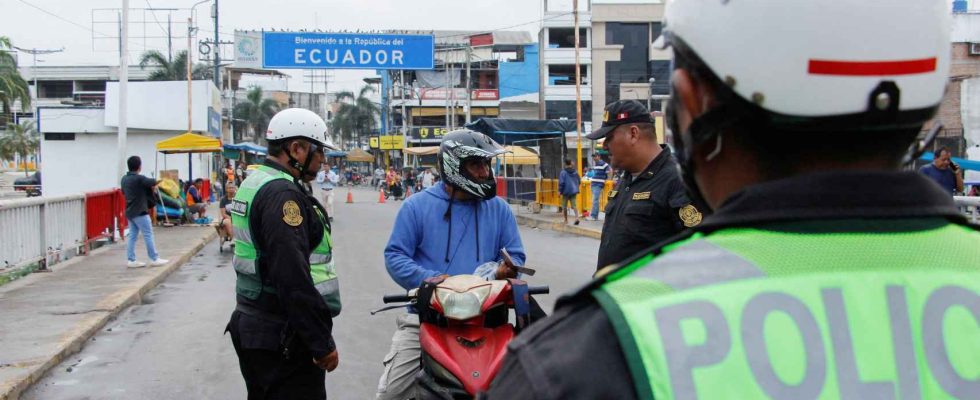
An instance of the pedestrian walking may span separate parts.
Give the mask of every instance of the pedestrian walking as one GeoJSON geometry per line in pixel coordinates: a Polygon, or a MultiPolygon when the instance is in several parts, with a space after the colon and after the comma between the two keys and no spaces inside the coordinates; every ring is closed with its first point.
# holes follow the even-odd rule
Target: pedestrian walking
{"type": "Polygon", "coordinates": [[[565,167],[560,173],[559,178],[559,191],[562,198],[560,207],[562,211],[564,223],[568,225],[568,210],[571,209],[575,218],[574,225],[579,225],[579,215],[577,205],[577,196],[580,191],[581,178],[572,164],[571,160],[567,159],[564,161],[565,167]]]}
{"type": "Polygon", "coordinates": [[[326,123],[318,116],[309,110],[293,108],[278,112],[270,121],[266,135],[269,157],[245,179],[230,207],[235,236],[236,307],[226,328],[230,333],[250,399],[326,399],[325,371],[332,371],[338,366],[339,356],[332,334],[333,320],[341,311],[340,296],[330,237],[330,226],[323,208],[300,182],[312,181],[325,158],[325,151],[336,149],[326,134],[326,123]]]}
{"type": "Polygon", "coordinates": [[[141,158],[137,156],[132,156],[127,159],[128,172],[121,180],[120,185],[123,192],[126,204],[125,209],[125,216],[128,222],[129,230],[127,241],[127,267],[134,268],[145,267],[146,263],[137,260],[135,252],[137,237],[142,234],[150,263],[153,267],[165,265],[169,260],[160,258],[155,246],[153,230],[148,208],[154,204],[154,192],[157,188],[157,181],[153,179],[140,175],[141,169],[141,158]]]}
{"type": "Polygon", "coordinates": [[[618,184],[608,195],[598,257],[597,270],[621,262],[636,253],[700,223],[703,216],[698,207],[691,201],[677,172],[677,165],[669,150],[658,143],[654,125],[648,112],[644,105],[634,100],[622,100],[607,105],[602,127],[586,137],[593,140],[604,138],[603,147],[609,153],[612,167],[623,171],[618,184]]]}
{"type": "Polygon", "coordinates": [[[597,221],[600,213],[600,202],[602,197],[606,182],[611,177],[611,167],[601,157],[598,152],[592,154],[593,164],[589,171],[588,175],[590,179],[590,187],[592,198],[592,205],[590,209],[590,215],[593,221],[597,221]]]}
{"type": "MultiPolygon", "coordinates": [[[[977,399],[980,394],[980,331],[980,233],[958,210],[949,195],[920,174],[905,170],[903,160],[917,160],[916,136],[941,106],[950,76],[950,10],[944,1],[843,2],[836,0],[743,2],[666,0],[663,31],[653,48],[673,54],[668,119],[681,175],[695,198],[716,211],[695,228],[646,250],[561,301],[550,319],[524,332],[512,344],[487,398],[514,400],[591,399],[977,399]],[[799,52],[773,51],[807,43],[799,52]],[[891,27],[912,25],[916,28],[905,32],[891,27]]],[[[612,144],[614,165],[621,134],[617,132],[612,144]]]]}

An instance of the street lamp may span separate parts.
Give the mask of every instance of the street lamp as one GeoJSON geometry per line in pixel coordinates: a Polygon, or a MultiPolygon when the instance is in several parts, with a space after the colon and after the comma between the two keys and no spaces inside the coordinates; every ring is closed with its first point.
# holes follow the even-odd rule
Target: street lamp
{"type": "Polygon", "coordinates": [[[188,115],[187,128],[187,132],[192,132],[192,51],[192,36],[195,30],[193,26],[193,20],[194,10],[198,5],[209,2],[211,0],[201,0],[196,3],[190,8],[190,12],[187,23],[188,30],[187,37],[187,52],[186,69],[187,89],[187,109],[188,115]]]}

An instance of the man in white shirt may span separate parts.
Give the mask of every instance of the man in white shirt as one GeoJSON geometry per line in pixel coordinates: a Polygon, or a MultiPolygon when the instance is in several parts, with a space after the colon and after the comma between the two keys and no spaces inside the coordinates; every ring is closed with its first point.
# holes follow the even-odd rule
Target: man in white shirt
{"type": "Polygon", "coordinates": [[[425,169],[421,177],[421,184],[423,189],[427,189],[434,184],[434,176],[431,169],[425,169]]]}
{"type": "Polygon", "coordinates": [[[334,189],[339,183],[339,175],[333,170],[331,168],[330,164],[324,162],[321,169],[317,174],[315,181],[320,190],[323,205],[328,214],[327,216],[330,221],[332,221],[334,216],[334,189]]]}

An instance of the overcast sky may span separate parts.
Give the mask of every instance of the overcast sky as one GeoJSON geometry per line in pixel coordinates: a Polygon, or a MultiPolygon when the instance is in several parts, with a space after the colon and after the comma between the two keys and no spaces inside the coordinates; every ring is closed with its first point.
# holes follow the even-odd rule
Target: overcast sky
{"type": "MultiPolygon", "coordinates": [[[[534,38],[540,26],[541,0],[298,0],[220,0],[220,39],[232,41],[235,29],[320,29],[324,31],[406,29],[443,30],[491,30],[523,24],[510,30],[527,30],[534,38]]],[[[39,56],[39,65],[118,65],[116,11],[122,7],[122,0],[0,0],[0,36],[8,36],[16,47],[54,49],[65,47],[63,53],[39,56]]],[[[134,63],[145,49],[167,51],[166,32],[168,12],[172,17],[173,46],[174,52],[186,49],[186,20],[189,9],[197,0],[130,0],[131,15],[130,36],[130,62],[134,63]],[[146,8],[175,8],[181,10],[145,12],[146,8]]],[[[329,91],[357,89],[362,83],[361,78],[374,72],[336,70],[329,91]]],[[[208,2],[197,7],[195,23],[201,25],[197,40],[214,36],[208,2]]],[[[290,81],[290,89],[309,91],[309,84],[304,84],[299,72],[290,81]]],[[[31,66],[30,55],[21,55],[21,66],[31,66]]],[[[231,48],[227,47],[224,57],[231,58],[231,48]]]]}

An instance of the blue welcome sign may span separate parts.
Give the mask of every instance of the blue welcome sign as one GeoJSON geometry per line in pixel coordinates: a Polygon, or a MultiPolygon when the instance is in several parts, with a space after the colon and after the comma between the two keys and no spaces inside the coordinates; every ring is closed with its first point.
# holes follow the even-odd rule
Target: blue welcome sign
{"type": "Polygon", "coordinates": [[[323,69],[432,69],[434,65],[434,39],[432,35],[365,34],[284,32],[263,32],[263,68],[323,69]]]}

